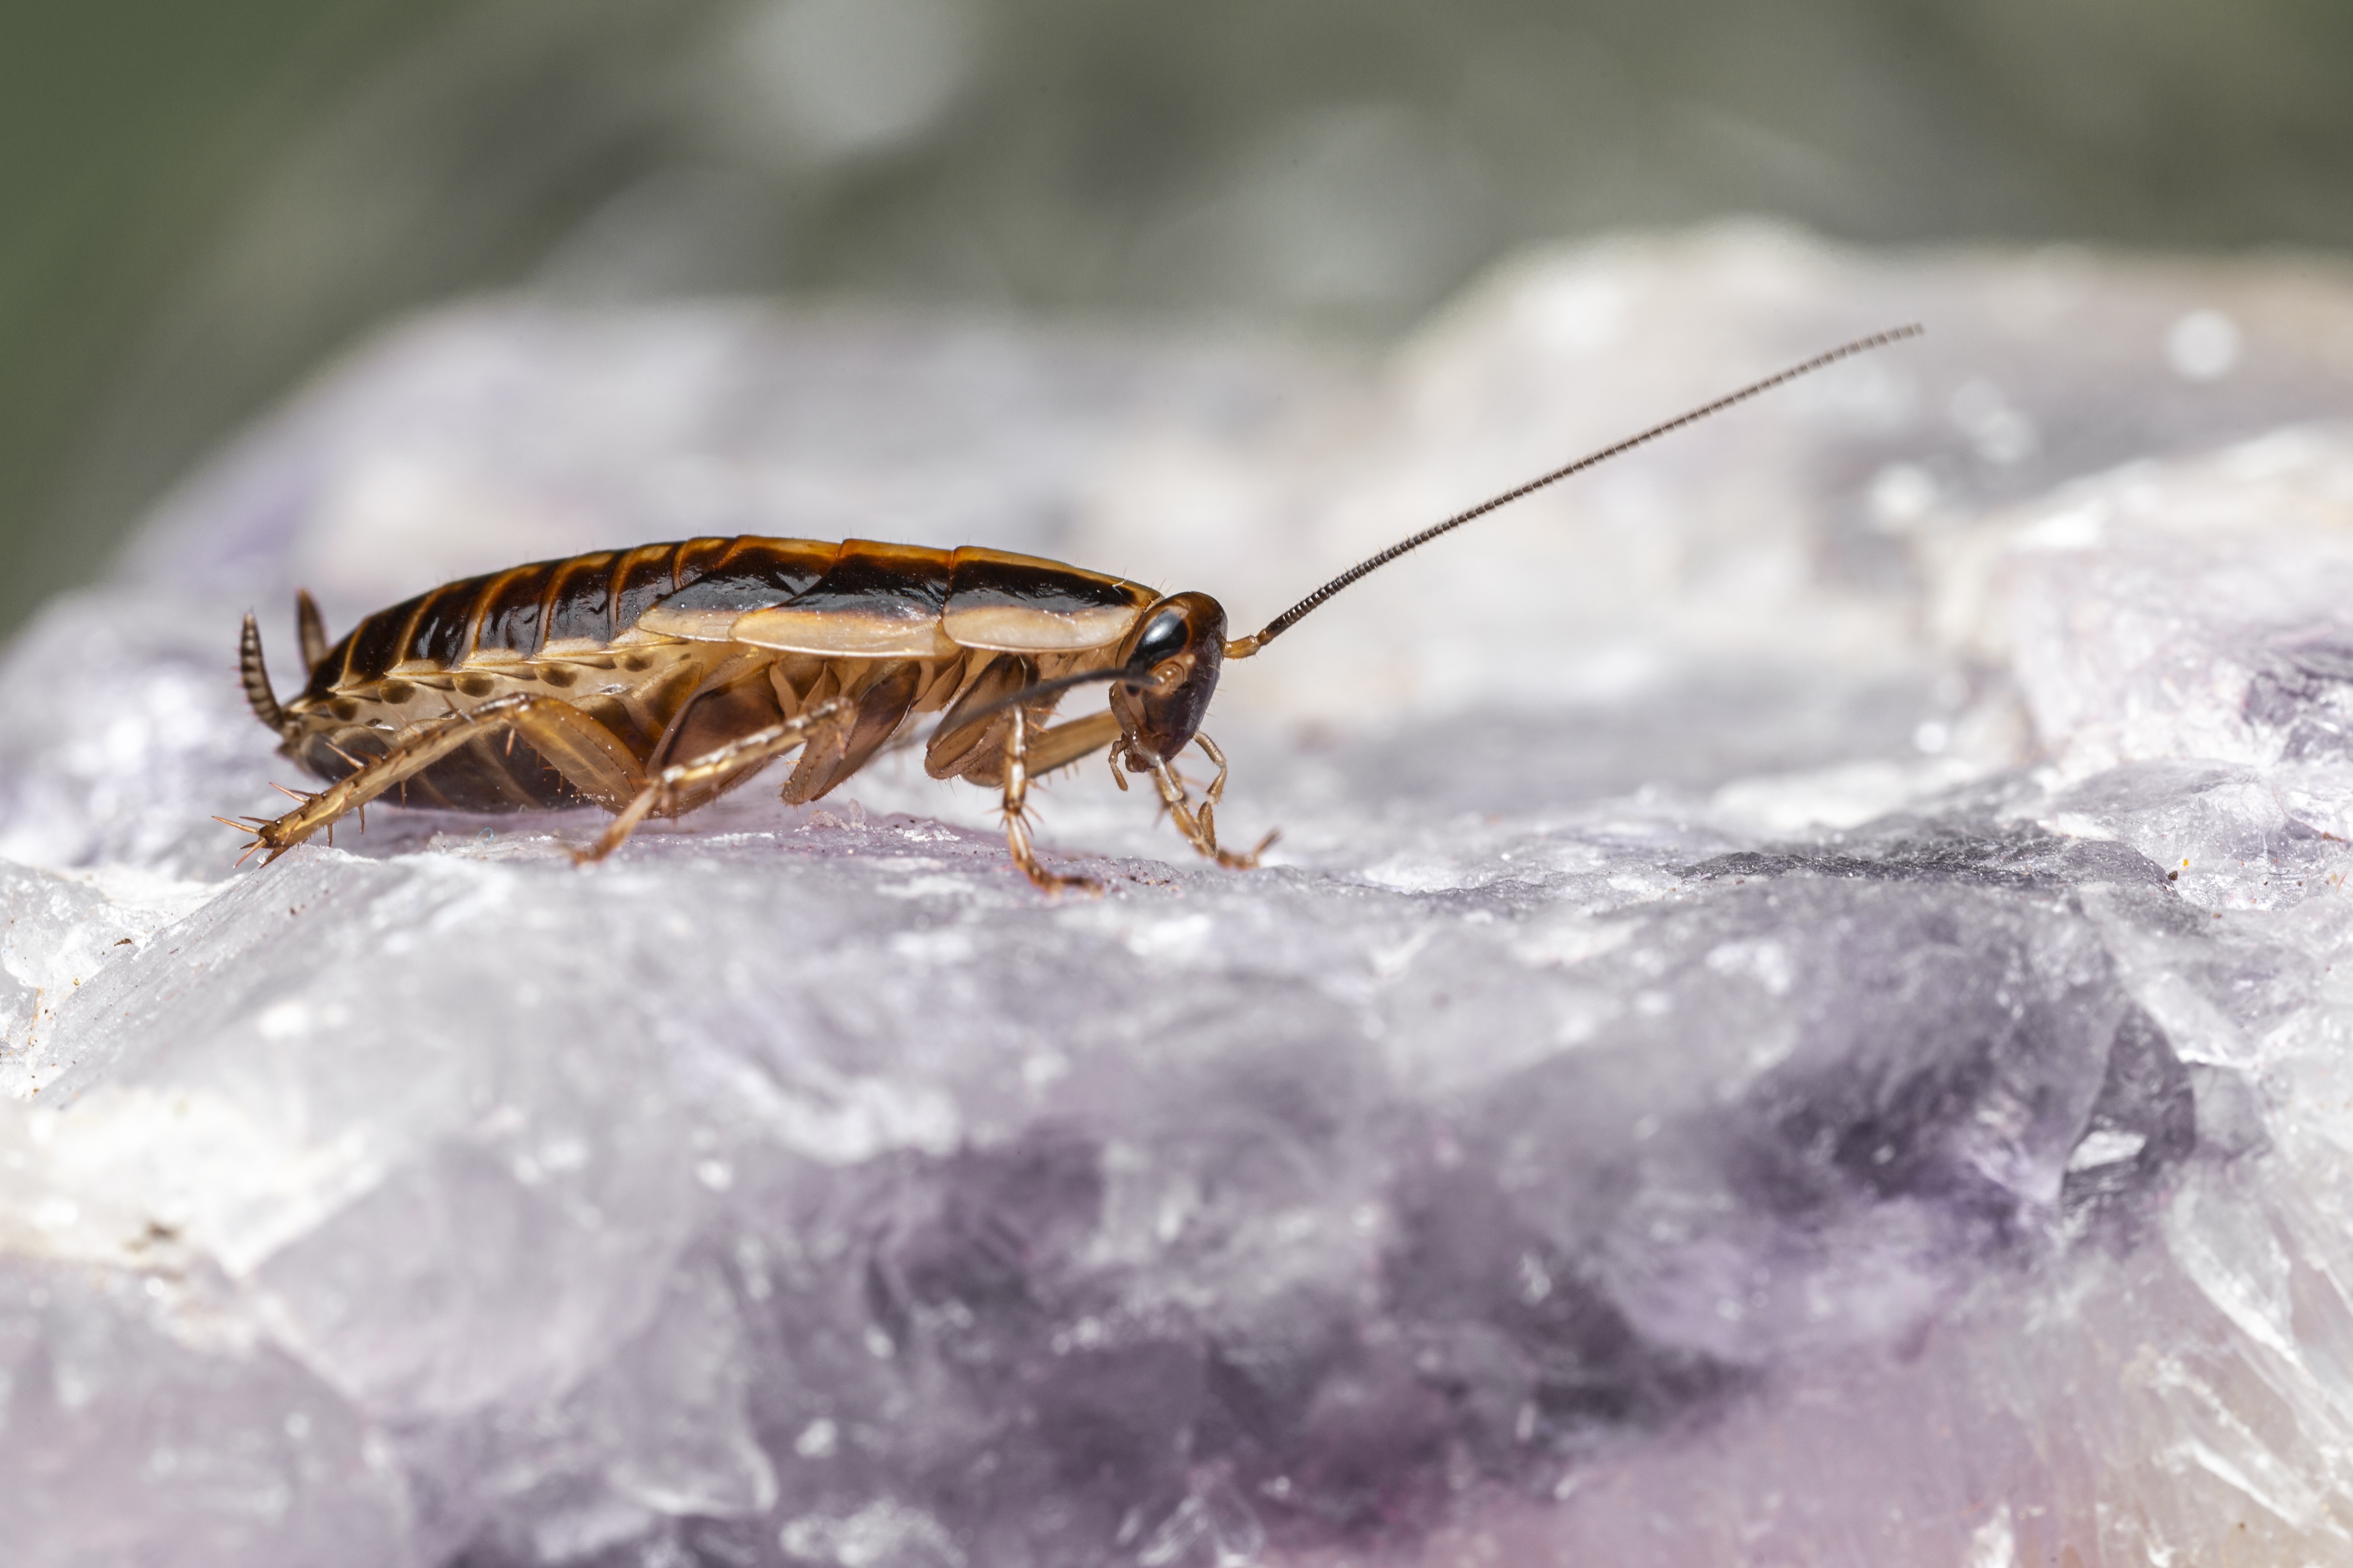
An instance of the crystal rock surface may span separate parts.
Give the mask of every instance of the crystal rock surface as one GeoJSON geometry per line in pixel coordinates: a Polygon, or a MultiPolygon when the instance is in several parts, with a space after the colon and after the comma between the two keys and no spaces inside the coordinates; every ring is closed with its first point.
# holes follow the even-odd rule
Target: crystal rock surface
{"type": "Polygon", "coordinates": [[[1530,257],[1386,356],[711,304],[590,315],[493,301],[428,317],[366,348],[183,488],[107,583],[56,603],[16,640],[0,676],[0,1480],[11,1564],[793,1565],[1782,1564],[1861,1568],[2353,1563],[2353,279],[2316,265],[2155,263],[2055,251],[1875,258],[1744,226],[1530,257]],[[1105,897],[1040,897],[1009,868],[985,793],[930,783],[902,752],[810,808],[747,789],[582,871],[565,855],[600,818],[376,813],[260,868],[215,823],[297,782],[237,692],[236,622],[256,605],[287,687],[293,585],[319,592],[333,626],[448,576],[585,548],[736,531],[996,544],[1217,595],[1247,628],[1368,551],[1507,484],[1849,335],[1915,318],[1931,330],[1530,500],[1370,578],[1228,676],[1208,724],[1233,761],[1228,837],[1285,836],[1258,873],[1208,868],[1092,762],[1042,792],[1048,859],[1107,880],[1105,897]]]}

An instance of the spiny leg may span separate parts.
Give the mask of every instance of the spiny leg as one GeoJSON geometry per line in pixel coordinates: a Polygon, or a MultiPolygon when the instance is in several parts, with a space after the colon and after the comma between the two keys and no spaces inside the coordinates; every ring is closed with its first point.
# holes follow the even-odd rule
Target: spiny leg
{"type": "Polygon", "coordinates": [[[575,864],[603,859],[625,843],[648,816],[670,809],[689,791],[759,767],[804,743],[821,727],[848,716],[856,706],[852,699],[832,698],[817,704],[795,717],[748,734],[685,763],[665,767],[643,785],[591,847],[573,852],[575,864]]]}
{"type": "Polygon", "coordinates": [[[1100,894],[1101,883],[1084,876],[1065,876],[1047,870],[1036,858],[1026,811],[1031,759],[1027,717],[1018,706],[1008,710],[1010,722],[1007,731],[1002,789],[1002,809],[1008,851],[1014,862],[1039,889],[1051,893],[1071,888],[1100,894]]]}
{"type": "Polygon", "coordinates": [[[1173,821],[1198,853],[1229,869],[1256,869],[1264,852],[1278,836],[1271,831],[1247,855],[1219,848],[1217,842],[1213,810],[1220,798],[1229,770],[1224,755],[1206,735],[1194,736],[1219,772],[1205,792],[1205,800],[1197,812],[1191,805],[1183,782],[1166,762],[1154,761],[1149,770],[1173,821]]]}
{"type": "Polygon", "coordinates": [[[641,768],[624,744],[601,723],[570,704],[544,696],[524,692],[415,724],[379,757],[368,761],[342,780],[306,796],[299,807],[272,821],[229,822],[230,826],[251,828],[256,837],[248,848],[267,847],[266,864],[305,838],[461,748],[502,729],[523,739],[581,793],[615,810],[645,783],[641,768]]]}

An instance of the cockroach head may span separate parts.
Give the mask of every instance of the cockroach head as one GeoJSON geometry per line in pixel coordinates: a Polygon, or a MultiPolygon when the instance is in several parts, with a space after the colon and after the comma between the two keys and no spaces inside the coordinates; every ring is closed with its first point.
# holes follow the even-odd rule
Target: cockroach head
{"type": "Polygon", "coordinates": [[[1109,701],[1123,728],[1130,769],[1145,772],[1153,762],[1169,763],[1189,744],[1201,724],[1216,688],[1225,652],[1226,616],[1219,603],[1206,594],[1190,592],[1166,596],[1147,608],[1121,646],[1118,663],[1133,679],[1113,685],[1109,701]]]}

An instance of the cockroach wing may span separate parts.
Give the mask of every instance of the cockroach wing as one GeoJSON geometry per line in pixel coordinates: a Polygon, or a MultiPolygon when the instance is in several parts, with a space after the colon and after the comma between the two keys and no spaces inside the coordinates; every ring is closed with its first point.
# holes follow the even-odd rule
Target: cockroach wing
{"type": "Polygon", "coordinates": [[[1040,558],[966,546],[955,552],[951,584],[941,622],[947,637],[964,647],[1018,653],[1077,652],[1117,644],[1156,595],[1142,585],[1040,558]]]}
{"type": "Polygon", "coordinates": [[[711,563],[697,578],[638,614],[631,625],[641,631],[697,641],[736,641],[733,628],[744,615],[787,605],[821,583],[835,564],[843,548],[834,542],[746,536],[732,541],[724,554],[711,563]]]}
{"type": "Polygon", "coordinates": [[[731,639],[759,647],[833,657],[941,658],[955,656],[958,647],[941,632],[941,614],[949,592],[951,555],[940,550],[849,540],[821,579],[785,605],[744,613],[731,624],[731,639]]]}

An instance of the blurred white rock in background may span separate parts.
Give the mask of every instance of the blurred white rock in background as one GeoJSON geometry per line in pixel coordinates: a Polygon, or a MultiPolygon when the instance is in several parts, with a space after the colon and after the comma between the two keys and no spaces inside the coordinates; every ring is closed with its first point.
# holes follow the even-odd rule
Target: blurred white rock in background
{"type": "Polygon", "coordinates": [[[2353,283],[2319,267],[2128,262],[2073,253],[1870,258],[1739,227],[1528,258],[1377,364],[1317,350],[716,306],[594,313],[491,301],[423,321],[365,350],[183,489],[111,582],[58,603],[16,642],[0,680],[0,1447],[14,1563],[947,1564],[1573,1562],[1818,1564],[2353,1563],[2353,1008],[2332,967],[2353,942],[2353,283]],[[288,679],[291,586],[319,589],[335,626],[441,579],[533,556],[707,531],[1004,544],[1217,595],[1249,627],[1363,553],[1507,484],[1849,335],[1912,318],[1932,337],[1819,377],[1525,503],[1371,578],[1229,677],[1209,725],[1235,759],[1228,831],[1286,830],[1277,866],[1248,877],[1205,869],[1092,765],[1047,790],[1048,847],[1113,882],[1103,900],[1040,899],[1008,867],[981,792],[933,784],[902,755],[799,811],[747,790],[583,873],[562,853],[595,819],[400,814],[242,872],[213,815],[263,809],[289,773],[236,692],[236,617],[257,603],[288,679]]]}

